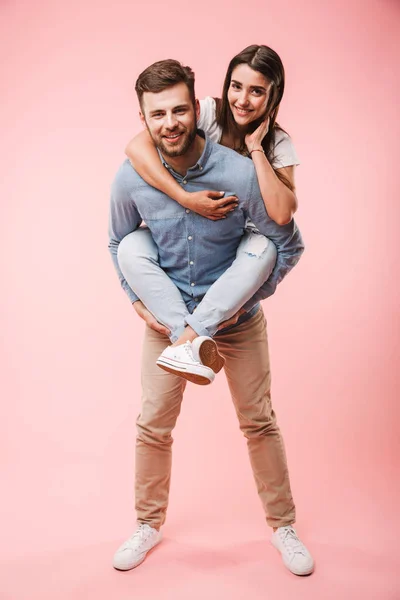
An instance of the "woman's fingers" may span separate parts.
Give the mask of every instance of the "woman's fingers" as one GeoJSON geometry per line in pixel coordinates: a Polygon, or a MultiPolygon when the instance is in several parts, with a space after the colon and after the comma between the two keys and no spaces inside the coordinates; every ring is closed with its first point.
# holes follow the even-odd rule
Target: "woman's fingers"
{"type": "Polygon", "coordinates": [[[223,199],[213,201],[214,208],[219,208],[232,204],[238,205],[238,199],[236,196],[232,195],[222,198],[223,199]]]}

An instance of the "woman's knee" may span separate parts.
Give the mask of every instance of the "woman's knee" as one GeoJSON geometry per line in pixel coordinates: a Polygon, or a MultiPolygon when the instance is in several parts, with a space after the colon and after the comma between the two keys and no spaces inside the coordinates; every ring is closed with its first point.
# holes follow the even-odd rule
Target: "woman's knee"
{"type": "Polygon", "coordinates": [[[261,281],[264,283],[271,273],[275,265],[277,257],[277,251],[274,243],[269,239],[261,234],[253,233],[246,233],[243,238],[238,248],[237,257],[245,267],[247,273],[252,272],[256,273],[261,281]]]}
{"type": "Polygon", "coordinates": [[[129,234],[122,239],[118,247],[118,261],[121,268],[127,265],[130,267],[137,264],[141,260],[145,260],[158,261],[158,251],[149,230],[145,229],[140,229],[129,234]]]}

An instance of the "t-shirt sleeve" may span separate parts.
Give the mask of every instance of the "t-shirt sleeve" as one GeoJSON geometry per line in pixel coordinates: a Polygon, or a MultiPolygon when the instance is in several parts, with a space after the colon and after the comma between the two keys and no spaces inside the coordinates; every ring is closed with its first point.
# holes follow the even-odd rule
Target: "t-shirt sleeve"
{"type": "Polygon", "coordinates": [[[197,124],[199,129],[202,129],[206,134],[215,121],[216,115],[215,100],[211,97],[206,97],[200,101],[200,116],[197,124]]]}
{"type": "Polygon", "coordinates": [[[293,143],[289,135],[284,132],[278,129],[276,133],[276,138],[274,151],[275,157],[272,166],[276,169],[300,164],[298,156],[293,143]]]}
{"type": "Polygon", "coordinates": [[[216,103],[214,98],[210,97],[206,97],[200,101],[200,116],[197,123],[197,127],[202,130],[203,130],[206,135],[211,138],[214,142],[219,143],[221,136],[221,132],[220,128],[217,123],[216,116],[216,103]]]}

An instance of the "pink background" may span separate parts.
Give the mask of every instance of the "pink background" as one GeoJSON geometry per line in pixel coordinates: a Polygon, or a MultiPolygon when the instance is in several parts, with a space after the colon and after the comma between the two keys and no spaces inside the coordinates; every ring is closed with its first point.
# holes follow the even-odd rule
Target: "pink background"
{"type": "Polygon", "coordinates": [[[400,599],[398,544],[399,375],[398,188],[399,93],[400,5],[394,0],[316,2],[309,0],[181,3],[169,2],[22,1],[4,0],[0,3],[1,107],[2,381],[1,460],[2,471],[0,599],[7,600],[163,598],[167,600],[211,598],[388,599],[400,599]],[[278,51],[286,67],[287,87],[279,121],[291,133],[302,162],[298,170],[299,223],[308,249],[301,262],[264,308],[269,322],[274,403],[285,438],[298,515],[297,529],[317,559],[315,575],[302,580],[288,573],[268,541],[269,536],[248,463],[245,441],[239,432],[223,375],[209,389],[189,385],[176,434],[170,510],[163,543],[140,569],[122,575],[111,568],[112,553],[134,529],[133,484],[134,421],[140,406],[139,362],[143,327],[118,284],[106,246],[109,185],[123,157],[125,142],[140,128],[133,82],[141,70],[156,59],[176,57],[196,70],[198,96],[219,94],[229,58],[251,43],[266,43],[278,51]]]}

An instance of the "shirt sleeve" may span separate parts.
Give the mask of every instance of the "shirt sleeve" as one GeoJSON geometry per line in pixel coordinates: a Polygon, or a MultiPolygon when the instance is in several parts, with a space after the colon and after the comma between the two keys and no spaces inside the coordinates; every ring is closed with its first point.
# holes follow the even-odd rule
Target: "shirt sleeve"
{"type": "Polygon", "coordinates": [[[109,242],[108,246],[113,262],[116,271],[123,289],[124,289],[132,303],[140,299],[132,290],[125,279],[120,269],[118,261],[118,250],[119,244],[124,237],[135,230],[140,226],[142,219],[126,187],[126,183],[123,171],[124,165],[119,171],[112,185],[111,192],[109,218],[109,242]]]}
{"type": "Polygon", "coordinates": [[[298,156],[292,140],[289,135],[282,131],[283,130],[276,130],[276,135],[274,151],[275,156],[272,165],[275,169],[277,169],[300,164],[298,156]]]}

